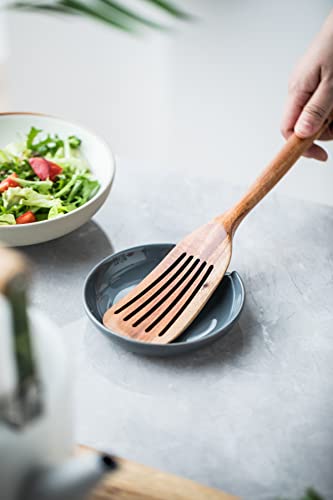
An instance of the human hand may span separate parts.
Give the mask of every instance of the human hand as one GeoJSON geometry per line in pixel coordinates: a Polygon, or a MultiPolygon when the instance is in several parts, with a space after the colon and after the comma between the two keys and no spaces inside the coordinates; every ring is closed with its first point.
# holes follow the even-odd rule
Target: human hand
{"type": "MultiPolygon", "coordinates": [[[[323,25],[323,27],[299,62],[292,74],[289,82],[288,95],[281,127],[281,132],[286,139],[294,132],[301,138],[306,138],[317,132],[333,108],[333,10],[323,25]]],[[[303,155],[322,161],[326,161],[328,156],[326,151],[314,143],[303,155]]],[[[333,121],[325,132],[320,136],[320,140],[333,140],[333,121]]]]}

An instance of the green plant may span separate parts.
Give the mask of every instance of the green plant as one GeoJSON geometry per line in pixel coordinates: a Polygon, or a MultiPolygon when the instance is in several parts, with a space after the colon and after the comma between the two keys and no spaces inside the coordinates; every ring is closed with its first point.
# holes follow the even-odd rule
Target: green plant
{"type": "MultiPolygon", "coordinates": [[[[131,8],[125,6],[122,1],[104,0],[19,0],[17,1],[7,1],[7,7],[12,9],[36,12],[56,13],[62,15],[80,15],[92,19],[104,22],[116,28],[129,32],[135,32],[138,28],[143,26],[158,29],[166,29],[165,26],[139,13],[131,8]]],[[[186,20],[190,18],[188,14],[180,8],[168,0],[137,0],[139,4],[144,2],[150,4],[155,7],[160,11],[176,19],[186,20]]]]}
{"type": "MultiPolygon", "coordinates": [[[[308,488],[305,492],[305,494],[298,500],[324,500],[324,498],[320,495],[312,488],[308,488]]],[[[288,499],[281,498],[277,500],[286,500],[288,499]]]]}

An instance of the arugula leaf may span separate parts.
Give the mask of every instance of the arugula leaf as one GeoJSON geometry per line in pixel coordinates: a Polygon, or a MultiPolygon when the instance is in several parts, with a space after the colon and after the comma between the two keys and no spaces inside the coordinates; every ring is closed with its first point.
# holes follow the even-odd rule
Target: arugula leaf
{"type": "Polygon", "coordinates": [[[75,149],[79,147],[81,144],[81,139],[80,139],[76,136],[73,135],[68,137],[68,141],[70,146],[71,147],[75,149]]]}
{"type": "Polygon", "coordinates": [[[45,156],[48,154],[54,155],[58,150],[64,146],[64,142],[56,133],[54,136],[47,134],[45,138],[40,140],[39,142],[35,142],[35,138],[43,131],[34,127],[31,128],[27,136],[26,145],[27,149],[31,151],[34,156],[45,156]]]}
{"type": "Polygon", "coordinates": [[[34,213],[38,221],[46,220],[69,212],[81,206],[92,198],[100,187],[100,183],[94,179],[87,163],[80,153],[81,139],[74,135],[62,139],[56,134],[47,134],[35,127],[31,127],[24,141],[13,143],[0,150],[0,181],[15,173],[19,187],[11,188],[0,194],[0,217],[11,215],[2,220],[8,225],[8,220],[13,221],[29,209],[34,213]],[[62,167],[62,172],[52,181],[48,179],[44,181],[40,180],[30,165],[29,159],[36,156],[43,157],[62,167]]]}
{"type": "Polygon", "coordinates": [[[95,195],[98,190],[100,186],[98,181],[94,180],[91,180],[87,178],[84,181],[84,182],[81,195],[82,197],[82,204],[86,203],[88,201],[95,195]]]}
{"type": "Polygon", "coordinates": [[[33,141],[42,130],[40,129],[38,129],[32,126],[28,134],[27,133],[27,138],[26,143],[27,149],[33,150],[33,141]]]}

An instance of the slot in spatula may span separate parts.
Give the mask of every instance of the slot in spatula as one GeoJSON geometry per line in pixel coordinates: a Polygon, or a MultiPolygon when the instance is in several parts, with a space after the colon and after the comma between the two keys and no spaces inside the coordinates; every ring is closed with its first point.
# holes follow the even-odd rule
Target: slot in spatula
{"type": "Polygon", "coordinates": [[[257,179],[245,195],[232,209],[196,230],[181,241],[174,248],[148,276],[129,293],[104,313],[103,324],[113,332],[142,341],[163,344],[169,343],[181,334],[200,312],[222,279],[229,264],[232,252],[232,242],[235,231],[243,219],[279,181],[289,170],[297,160],[322,133],[332,118],[330,117],[315,135],[306,139],[300,139],[295,134],[291,135],[280,151],[257,179]]]}

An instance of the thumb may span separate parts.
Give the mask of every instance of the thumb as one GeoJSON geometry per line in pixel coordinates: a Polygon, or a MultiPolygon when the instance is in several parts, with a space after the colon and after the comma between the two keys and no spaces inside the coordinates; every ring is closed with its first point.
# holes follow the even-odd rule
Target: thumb
{"type": "Polygon", "coordinates": [[[326,81],[322,81],[303,109],[303,110],[298,119],[294,129],[296,134],[297,135],[302,138],[308,137],[316,133],[322,125],[329,114],[333,106],[333,86],[326,81]]]}

